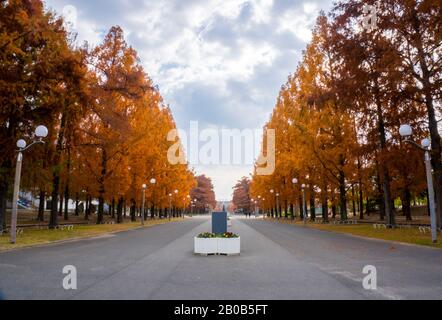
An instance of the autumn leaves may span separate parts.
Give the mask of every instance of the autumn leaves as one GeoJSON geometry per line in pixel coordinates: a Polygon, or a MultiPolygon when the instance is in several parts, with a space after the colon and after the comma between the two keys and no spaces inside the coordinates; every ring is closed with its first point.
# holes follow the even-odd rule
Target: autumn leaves
{"type": "MultiPolygon", "coordinates": [[[[155,178],[157,183],[149,186],[146,192],[147,205],[155,212],[171,210],[175,213],[190,206],[189,192],[195,185],[194,175],[186,165],[171,165],[167,160],[167,151],[171,144],[167,140],[167,133],[175,128],[175,123],[169,108],[165,105],[159,92],[143,69],[136,51],[126,43],[122,28],[113,26],[101,44],[94,48],[86,46],[75,48],[62,26],[62,20],[45,11],[40,0],[24,1],[17,0],[0,4],[1,25],[0,30],[0,44],[3,48],[0,57],[2,71],[0,76],[1,104],[1,144],[4,151],[0,157],[2,181],[0,192],[2,206],[0,213],[4,227],[5,206],[13,170],[15,140],[29,133],[35,124],[44,123],[50,130],[47,145],[34,151],[26,161],[22,187],[39,195],[43,204],[46,198],[51,200],[50,228],[56,228],[60,214],[69,219],[67,200],[72,199],[78,205],[79,201],[86,201],[85,217],[90,218],[92,200],[98,201],[96,223],[103,223],[105,213],[110,213],[120,223],[124,207],[130,207],[131,214],[140,211],[142,185],[155,178]],[[171,209],[168,194],[174,192],[171,209]]],[[[40,209],[39,219],[44,220],[43,205],[40,209]]]]}
{"type": "Polygon", "coordinates": [[[392,225],[396,224],[394,199],[400,199],[404,214],[411,220],[411,199],[425,198],[426,189],[422,153],[404,145],[398,131],[401,124],[411,123],[417,132],[415,140],[431,135],[434,151],[433,166],[435,170],[436,190],[440,219],[442,206],[441,173],[441,144],[437,123],[440,112],[442,62],[440,58],[441,46],[439,30],[441,10],[435,1],[405,1],[389,0],[378,3],[377,28],[366,30],[360,26],[363,21],[363,8],[369,1],[349,1],[337,3],[329,15],[321,14],[314,29],[312,40],[306,49],[299,67],[282,88],[267,128],[276,130],[276,172],[271,176],[261,176],[255,173],[251,187],[252,198],[266,198],[260,205],[274,215],[293,214],[292,204],[296,204],[298,216],[306,211],[300,206],[301,184],[306,184],[307,200],[312,208],[311,217],[315,216],[314,207],[322,206],[323,219],[328,219],[329,208],[333,216],[347,219],[349,208],[362,219],[365,212],[370,210],[370,203],[375,200],[379,206],[381,218],[387,218],[387,224],[392,225]],[[276,198],[268,193],[271,188],[280,194],[280,208],[276,207],[276,198]],[[292,178],[298,178],[299,184],[292,184],[292,178]]]}
{"type": "Polygon", "coordinates": [[[103,222],[103,206],[105,201],[109,202],[115,199],[130,199],[132,207],[140,204],[141,186],[152,178],[156,179],[157,183],[148,189],[148,198],[153,206],[165,207],[168,203],[168,196],[172,191],[179,190],[174,199],[174,207],[184,208],[189,205],[187,197],[194,183],[192,174],[185,165],[170,165],[166,157],[168,148],[167,133],[175,128],[174,121],[169,109],[165,106],[159,93],[145,73],[141,66],[135,50],[127,45],[124,39],[123,32],[119,27],[113,27],[102,44],[94,49],[89,56],[89,68],[92,72],[93,81],[89,87],[89,96],[91,100],[91,112],[87,114],[87,118],[80,126],[77,139],[78,152],[75,170],[79,171],[81,177],[87,177],[90,181],[82,181],[76,184],[89,186],[89,192],[94,194],[98,199],[98,223],[103,222]]]}

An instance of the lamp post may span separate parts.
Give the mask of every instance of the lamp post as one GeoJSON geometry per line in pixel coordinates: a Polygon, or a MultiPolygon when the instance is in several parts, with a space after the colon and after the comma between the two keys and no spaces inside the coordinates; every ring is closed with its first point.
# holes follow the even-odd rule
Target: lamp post
{"type": "Polygon", "coordinates": [[[145,204],[145,192],[147,188],[147,186],[148,185],[144,184],[142,186],[142,206],[141,219],[141,223],[144,227],[144,220],[145,204]]]}
{"type": "MultiPolygon", "coordinates": [[[[177,195],[178,195],[179,191],[178,190],[174,190],[174,194],[177,195]]],[[[174,218],[176,213],[176,211],[175,213],[176,209],[175,207],[174,210],[174,218]]],[[[178,200],[179,199],[175,200],[178,201],[178,200]]]]}
{"type": "MultiPolygon", "coordinates": [[[[306,186],[307,185],[303,184],[301,186],[302,192],[303,202],[302,206],[303,204],[303,211],[307,211],[305,209],[306,205],[306,201],[305,190],[306,186]]],[[[304,212],[303,219],[304,217],[304,225],[306,225],[307,221],[307,212],[304,212]]]]}
{"type": "MultiPolygon", "coordinates": [[[[145,203],[145,192],[147,188],[147,184],[143,184],[142,187],[142,206],[141,219],[141,223],[144,227],[144,223],[145,203]]],[[[151,186],[156,184],[156,179],[152,178],[150,181],[151,186]]]]}
{"type": "Polygon", "coordinates": [[[17,222],[18,208],[18,204],[20,185],[21,173],[23,158],[23,153],[30,148],[36,144],[44,144],[43,138],[46,138],[48,135],[48,129],[44,126],[38,126],[35,131],[35,135],[38,139],[36,140],[28,146],[25,140],[21,139],[17,142],[18,151],[16,167],[14,183],[13,197],[12,210],[11,223],[10,242],[15,245],[16,242],[17,222]]]}
{"type": "Polygon", "coordinates": [[[250,199],[250,203],[249,208],[251,213],[252,211],[255,212],[256,215],[256,208],[255,199],[251,198],[253,199],[250,199]]]}
{"type": "MultiPolygon", "coordinates": [[[[270,191],[271,196],[272,195],[274,194],[274,190],[272,188],[270,191]]],[[[272,210],[272,219],[273,217],[273,210],[274,210],[272,207],[271,212],[272,210]]],[[[273,208],[273,204],[272,202],[271,206],[272,205],[273,208]]]]}
{"type": "MultiPolygon", "coordinates": [[[[299,182],[297,178],[293,178],[292,181],[293,186],[294,184],[294,189],[295,187],[299,182]]],[[[293,216],[293,219],[295,219],[295,212],[292,212],[293,216]]]]}
{"type": "MultiPolygon", "coordinates": [[[[152,199],[151,201],[152,205],[151,210],[154,212],[151,212],[151,218],[155,219],[155,213],[154,211],[155,207],[154,198],[154,194],[153,192],[154,190],[152,190],[152,199]]],[[[152,189],[154,189],[155,184],[156,186],[157,180],[154,178],[153,177],[150,181],[150,183],[152,187],[152,189]]]]}
{"type": "Polygon", "coordinates": [[[172,198],[172,193],[169,193],[169,209],[168,216],[170,222],[171,220],[171,214],[172,198]]]}
{"type": "Polygon", "coordinates": [[[266,219],[266,205],[265,203],[266,199],[264,198],[262,198],[261,205],[261,209],[263,214],[263,218],[266,219]]]}
{"type": "Polygon", "coordinates": [[[184,199],[184,206],[183,211],[184,209],[183,214],[183,220],[185,217],[185,211],[190,207],[186,206],[187,205],[185,204],[190,202],[190,197],[191,199],[190,195],[186,195],[188,196],[184,199]]]}
{"type": "Polygon", "coordinates": [[[422,140],[421,145],[419,145],[410,139],[413,133],[413,131],[410,125],[406,124],[401,126],[399,131],[401,136],[406,139],[403,141],[412,145],[425,152],[424,158],[426,169],[426,174],[428,189],[429,201],[429,205],[431,221],[431,226],[432,242],[437,244],[437,226],[435,198],[434,188],[433,181],[433,173],[431,161],[431,141],[427,138],[422,140]]]}
{"type": "Polygon", "coordinates": [[[276,193],[276,211],[278,221],[280,217],[280,216],[282,213],[280,212],[279,201],[280,194],[278,193],[276,193]]]}

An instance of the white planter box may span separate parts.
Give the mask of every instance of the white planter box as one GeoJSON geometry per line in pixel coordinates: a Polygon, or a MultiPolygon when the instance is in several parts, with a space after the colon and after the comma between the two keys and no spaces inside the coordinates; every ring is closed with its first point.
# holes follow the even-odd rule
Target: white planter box
{"type": "Polygon", "coordinates": [[[217,254],[218,246],[218,239],[216,238],[201,238],[195,237],[194,250],[196,255],[197,254],[217,254]]]}
{"type": "Polygon", "coordinates": [[[195,237],[194,248],[194,253],[197,254],[208,255],[217,254],[236,255],[240,255],[240,238],[201,238],[195,237]]]}
{"type": "Polygon", "coordinates": [[[235,255],[239,255],[241,250],[240,239],[241,238],[221,238],[219,239],[218,240],[218,253],[220,254],[235,255]]]}

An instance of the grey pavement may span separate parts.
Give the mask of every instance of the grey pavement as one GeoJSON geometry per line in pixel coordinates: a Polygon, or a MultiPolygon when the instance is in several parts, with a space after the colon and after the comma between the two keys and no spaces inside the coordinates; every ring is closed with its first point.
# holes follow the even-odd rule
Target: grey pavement
{"type": "Polygon", "coordinates": [[[227,257],[223,256],[202,257],[193,255],[193,237],[201,232],[210,231],[210,222],[208,218],[193,218],[181,222],[130,231],[102,237],[10,252],[0,254],[0,295],[7,299],[114,299],[193,300],[211,299],[218,300],[337,299],[442,299],[442,250],[375,241],[254,219],[233,219],[232,231],[241,235],[242,256],[227,257]],[[367,265],[374,265],[378,270],[378,291],[367,291],[362,288],[362,269],[367,265]],[[65,291],[62,286],[62,268],[67,265],[76,266],[78,273],[78,290],[65,291]]]}

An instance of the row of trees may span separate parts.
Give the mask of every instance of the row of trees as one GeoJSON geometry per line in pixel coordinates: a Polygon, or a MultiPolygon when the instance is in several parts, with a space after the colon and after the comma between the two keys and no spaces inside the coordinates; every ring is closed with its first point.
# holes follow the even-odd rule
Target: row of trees
{"type": "Polygon", "coordinates": [[[197,213],[206,213],[212,209],[215,209],[217,204],[213,184],[211,179],[204,175],[196,176],[196,184],[195,188],[191,191],[190,195],[193,202],[193,211],[197,213]]]}
{"type": "Polygon", "coordinates": [[[232,202],[233,206],[232,207],[233,211],[239,210],[245,213],[250,213],[255,210],[255,205],[252,201],[250,190],[250,186],[251,182],[249,178],[245,177],[238,181],[236,185],[233,188],[233,195],[232,202]]]}
{"type": "MultiPolygon", "coordinates": [[[[142,68],[136,51],[126,43],[121,27],[112,27],[102,43],[93,49],[86,44],[80,47],[74,46],[75,36],[64,30],[63,19],[52,12],[46,12],[41,0],[12,0],[0,2],[0,143],[2,151],[0,155],[0,231],[5,228],[6,201],[11,197],[11,189],[16,155],[15,146],[18,138],[33,139],[31,133],[37,125],[44,124],[49,128],[49,135],[44,146],[35,147],[25,154],[22,183],[22,188],[39,195],[40,203],[38,219],[43,221],[45,199],[51,198],[50,228],[56,228],[60,208],[64,207],[64,218],[68,219],[68,200],[74,198],[77,205],[81,201],[86,201],[86,218],[89,217],[92,200],[98,200],[97,224],[103,223],[105,203],[109,204],[111,213],[120,223],[126,207],[130,207],[131,217],[135,220],[135,212],[141,205],[141,185],[148,183],[146,195],[154,213],[158,208],[162,213],[169,208],[169,194],[173,194],[172,203],[173,208],[187,208],[190,204],[190,191],[195,185],[194,174],[184,165],[171,165],[167,160],[167,151],[171,144],[167,139],[168,132],[176,127],[169,108],[165,105],[159,92],[142,68]],[[149,184],[150,179],[156,179],[156,184],[149,184]]],[[[80,214],[77,206],[75,214],[80,214]]]]}
{"type": "MultiPolygon", "coordinates": [[[[260,204],[277,216],[283,211],[292,213],[301,199],[301,185],[306,184],[307,201],[312,209],[311,218],[315,218],[315,202],[320,201],[324,220],[328,220],[328,209],[332,208],[333,215],[345,220],[348,215],[348,201],[352,201],[355,215],[357,210],[362,220],[367,207],[375,198],[380,207],[381,219],[386,218],[388,224],[394,226],[396,222],[394,199],[400,198],[405,216],[411,220],[411,201],[426,194],[425,174],[422,151],[404,143],[399,134],[400,124],[410,124],[414,129],[413,139],[418,142],[425,137],[431,137],[433,151],[432,156],[439,227],[442,227],[442,179],[441,138],[437,128],[441,112],[442,64],[442,10],[439,2],[430,0],[398,0],[372,1],[351,0],[335,4],[330,14],[321,13],[313,32],[313,36],[296,71],[282,88],[273,113],[265,129],[276,129],[276,172],[270,176],[253,176],[251,191],[253,198],[267,199],[260,204]],[[369,29],[364,28],[364,5],[377,5],[377,25],[369,29]],[[298,180],[297,184],[292,183],[294,178],[298,180]],[[280,207],[275,207],[278,199],[280,207]]],[[[299,214],[303,215],[306,209],[301,207],[299,214]]]]}

